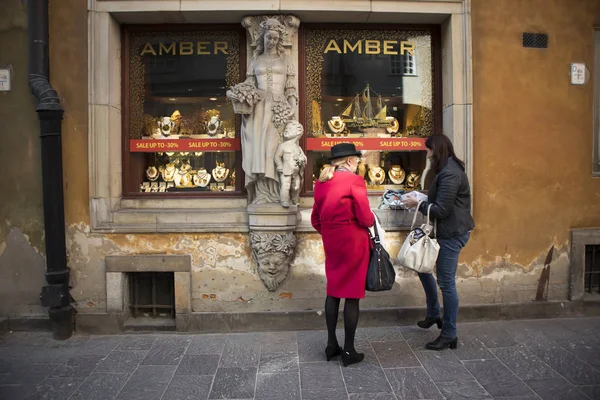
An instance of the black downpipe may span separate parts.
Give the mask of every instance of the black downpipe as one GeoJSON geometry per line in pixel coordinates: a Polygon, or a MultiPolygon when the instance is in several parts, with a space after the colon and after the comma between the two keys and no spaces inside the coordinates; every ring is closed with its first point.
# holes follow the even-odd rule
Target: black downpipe
{"type": "Polygon", "coordinates": [[[66,252],[62,157],[61,126],[63,112],[58,95],[49,82],[49,47],[48,0],[28,0],[29,66],[29,86],[39,102],[36,110],[40,121],[41,157],[46,259],[46,280],[48,284],[42,288],[40,299],[43,306],[48,307],[54,339],[63,340],[70,338],[73,330],[72,320],[73,310],[70,300],[69,290],[70,272],[67,266],[66,252]]]}

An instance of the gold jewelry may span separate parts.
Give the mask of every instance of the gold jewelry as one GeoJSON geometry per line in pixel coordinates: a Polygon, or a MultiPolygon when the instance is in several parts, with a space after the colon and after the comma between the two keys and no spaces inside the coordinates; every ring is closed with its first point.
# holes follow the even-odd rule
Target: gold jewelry
{"type": "Polygon", "coordinates": [[[170,163],[168,163],[162,172],[162,176],[164,181],[169,182],[174,180],[174,176],[176,171],[177,171],[174,164],[170,163]]]}
{"type": "Polygon", "coordinates": [[[371,183],[380,185],[384,183],[385,177],[385,172],[383,168],[374,166],[369,169],[368,175],[371,182],[371,183]]]}
{"type": "Polygon", "coordinates": [[[201,187],[207,187],[211,179],[211,175],[209,174],[205,168],[200,168],[193,177],[193,181],[194,185],[201,187]]]}
{"type": "Polygon", "coordinates": [[[402,169],[400,165],[392,165],[389,171],[388,170],[388,175],[391,181],[395,184],[400,185],[404,181],[406,174],[404,170],[402,169]]]}
{"type": "Polygon", "coordinates": [[[398,132],[399,128],[399,123],[397,119],[393,117],[386,117],[386,121],[387,119],[391,124],[391,126],[387,127],[386,130],[389,133],[393,135],[394,135],[398,132]]]}
{"type": "Polygon", "coordinates": [[[406,178],[405,187],[408,189],[416,189],[420,187],[420,180],[421,176],[420,173],[414,172],[410,172],[406,178]]]}
{"type": "Polygon", "coordinates": [[[327,122],[328,126],[332,132],[337,134],[343,132],[346,126],[345,124],[339,116],[334,116],[327,122]]]}
{"type": "Polygon", "coordinates": [[[212,175],[216,182],[224,182],[227,177],[229,173],[229,169],[225,168],[225,164],[221,162],[221,164],[217,163],[215,168],[212,171],[212,175]]]}
{"type": "Polygon", "coordinates": [[[146,170],[145,174],[147,178],[151,181],[155,181],[158,179],[159,175],[157,168],[154,166],[149,166],[146,170]]]}

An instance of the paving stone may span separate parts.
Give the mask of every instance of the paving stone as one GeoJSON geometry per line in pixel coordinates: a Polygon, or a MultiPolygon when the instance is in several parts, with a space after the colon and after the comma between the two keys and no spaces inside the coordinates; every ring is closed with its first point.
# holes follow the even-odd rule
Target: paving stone
{"type": "Polygon", "coordinates": [[[396,400],[395,394],[391,393],[352,393],[350,394],[349,395],[349,399],[352,400],[396,400]]]}
{"type": "Polygon", "coordinates": [[[351,365],[342,369],[342,373],[348,393],[391,393],[392,389],[381,366],[378,364],[377,359],[367,353],[364,361],[356,364],[351,365]]]}
{"type": "Polygon", "coordinates": [[[116,336],[100,336],[78,337],[65,343],[64,348],[71,348],[75,349],[77,355],[107,355],[119,345],[123,339],[123,336],[120,335],[116,336]]]}
{"type": "Polygon", "coordinates": [[[163,338],[159,338],[143,360],[142,359],[141,365],[177,365],[179,364],[191,341],[191,338],[184,336],[180,337],[174,336],[170,336],[163,338]]]}
{"type": "Polygon", "coordinates": [[[345,387],[339,364],[331,362],[316,362],[312,363],[300,363],[300,370],[301,388],[303,391],[308,390],[345,389],[345,387]]]}
{"type": "Polygon", "coordinates": [[[396,395],[399,400],[430,399],[443,399],[443,396],[425,370],[421,367],[415,367],[413,368],[408,368],[386,369],[385,373],[396,395]]]}
{"type": "Polygon", "coordinates": [[[175,375],[215,375],[219,362],[220,356],[218,355],[185,355],[175,373],[175,375]]]}
{"type": "Polygon", "coordinates": [[[197,335],[193,336],[192,340],[186,353],[188,355],[213,354],[222,354],[225,343],[225,336],[221,335],[212,335],[205,334],[201,335],[197,335]]]}
{"type": "Polygon", "coordinates": [[[534,354],[573,384],[576,385],[596,385],[600,384],[600,372],[593,368],[577,357],[561,347],[559,348],[550,348],[541,347],[531,350],[534,354]]]}
{"type": "Polygon", "coordinates": [[[440,331],[436,329],[430,329],[426,330],[416,327],[401,327],[402,334],[406,341],[412,349],[418,351],[425,350],[425,345],[430,342],[436,339],[439,335],[440,331]]]}
{"type": "Polygon", "coordinates": [[[157,336],[153,335],[133,335],[129,336],[124,336],[122,341],[116,348],[115,350],[121,350],[119,351],[128,350],[150,350],[157,340],[157,336]]]}
{"type": "Polygon", "coordinates": [[[133,373],[140,363],[146,356],[148,352],[136,350],[134,351],[113,351],[104,359],[100,361],[94,372],[115,373],[133,373]]]}
{"type": "Polygon", "coordinates": [[[494,359],[494,355],[488,350],[482,342],[473,336],[469,335],[458,337],[458,344],[457,349],[451,351],[461,360],[471,360],[494,359]]]}
{"type": "Polygon", "coordinates": [[[27,394],[31,392],[34,389],[35,385],[0,385],[0,400],[22,400],[26,398],[27,394]]]}
{"type": "Polygon", "coordinates": [[[474,381],[475,379],[467,369],[462,364],[455,354],[449,351],[420,351],[415,353],[432,379],[436,382],[463,382],[474,381]]]}
{"type": "Polygon", "coordinates": [[[204,376],[174,376],[161,400],[206,400],[208,397],[214,376],[204,376]]]}
{"type": "Polygon", "coordinates": [[[341,389],[334,389],[312,390],[301,390],[302,400],[348,400],[349,397],[345,388],[341,389]]]}
{"type": "Polygon", "coordinates": [[[597,369],[600,369],[600,339],[597,337],[588,335],[568,340],[555,340],[555,342],[574,355],[588,364],[597,369]]]}
{"type": "Polygon", "coordinates": [[[556,377],[552,379],[545,379],[527,380],[526,383],[532,390],[544,400],[554,400],[558,399],[563,400],[588,400],[588,397],[578,389],[570,384],[564,379],[560,377],[556,377]]]}
{"type": "Polygon", "coordinates": [[[79,386],[83,383],[84,379],[72,378],[47,378],[33,389],[34,390],[26,396],[25,400],[67,400],[79,386]]]}
{"type": "Polygon", "coordinates": [[[236,334],[234,335],[228,335],[226,343],[220,361],[219,367],[258,367],[260,359],[260,350],[261,346],[260,341],[260,334],[236,334]]]}
{"type": "Polygon", "coordinates": [[[208,399],[250,399],[254,397],[257,371],[257,367],[233,367],[231,368],[219,368],[216,373],[210,394],[208,399]]]}
{"type": "Polygon", "coordinates": [[[492,349],[492,352],[514,373],[523,380],[534,379],[548,379],[559,376],[551,368],[523,346],[518,346],[514,347],[492,349]]]}
{"type": "Polygon", "coordinates": [[[87,378],[79,388],[75,391],[70,400],[113,400],[118,394],[129,378],[131,374],[123,373],[94,373],[87,378]]]}
{"type": "Polygon", "coordinates": [[[600,399],[600,385],[596,385],[598,386],[579,386],[578,389],[584,393],[591,399],[600,399]]]}
{"type": "Polygon", "coordinates": [[[299,371],[299,364],[297,352],[285,352],[283,353],[261,353],[259,368],[259,373],[297,372],[299,371]]]}
{"type": "Polygon", "coordinates": [[[491,322],[487,323],[471,324],[468,330],[468,335],[476,337],[479,340],[488,348],[507,347],[516,345],[518,343],[508,333],[504,328],[505,324],[498,322],[491,322]]]}
{"type": "Polygon", "coordinates": [[[278,353],[284,353],[288,352],[297,353],[298,351],[296,332],[269,332],[262,334],[261,340],[261,354],[278,353]]]}
{"type": "Polygon", "coordinates": [[[326,361],[325,353],[325,349],[327,345],[327,333],[324,331],[302,331],[297,333],[297,340],[299,359],[300,362],[326,361]]]}
{"type": "Polygon", "coordinates": [[[175,366],[150,366],[140,365],[121,390],[116,400],[160,400],[168,385],[172,378],[176,368],[175,366]]]}
{"type": "Polygon", "coordinates": [[[373,342],[372,345],[375,352],[383,368],[394,368],[403,367],[420,366],[420,363],[406,341],[388,341],[384,342],[373,342]]]}
{"type": "Polygon", "coordinates": [[[22,364],[20,363],[12,366],[10,372],[0,379],[0,385],[19,384],[31,384],[35,385],[39,383],[51,374],[55,370],[61,366],[57,364],[22,364]]]}
{"type": "Polygon", "coordinates": [[[397,326],[389,326],[385,327],[366,328],[363,330],[366,334],[370,342],[383,341],[393,341],[404,340],[405,338],[403,337],[401,328],[397,326]]]}
{"type": "Polygon", "coordinates": [[[447,400],[457,400],[470,399],[474,400],[493,399],[478,382],[471,381],[469,382],[445,382],[437,383],[438,388],[447,400]]]}
{"type": "Polygon", "coordinates": [[[267,374],[263,374],[259,373],[257,377],[257,383],[255,396],[255,400],[300,400],[300,385],[298,372],[283,372],[285,373],[267,374]]]}
{"type": "Polygon", "coordinates": [[[104,357],[100,355],[83,355],[73,357],[65,364],[63,364],[56,368],[49,377],[54,378],[87,378],[97,367],[103,359],[104,357]]]}
{"type": "Polygon", "coordinates": [[[533,393],[531,395],[519,396],[509,396],[507,397],[503,396],[497,397],[493,397],[494,400],[540,400],[540,397],[533,393]]]}
{"type": "Polygon", "coordinates": [[[483,360],[481,361],[464,361],[463,363],[490,395],[495,396],[515,396],[532,395],[531,390],[516,376],[505,366],[499,360],[483,360]]]}

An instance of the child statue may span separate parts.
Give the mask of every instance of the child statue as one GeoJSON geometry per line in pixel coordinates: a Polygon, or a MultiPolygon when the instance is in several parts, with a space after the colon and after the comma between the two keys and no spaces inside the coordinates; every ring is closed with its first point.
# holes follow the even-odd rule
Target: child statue
{"type": "Polygon", "coordinates": [[[299,140],[303,133],[303,126],[297,121],[293,120],[287,123],[282,136],[283,140],[276,149],[274,159],[276,168],[280,175],[280,201],[282,206],[287,208],[292,204],[298,204],[299,193],[302,186],[304,171],[307,161],[306,157],[299,145],[299,140]]]}

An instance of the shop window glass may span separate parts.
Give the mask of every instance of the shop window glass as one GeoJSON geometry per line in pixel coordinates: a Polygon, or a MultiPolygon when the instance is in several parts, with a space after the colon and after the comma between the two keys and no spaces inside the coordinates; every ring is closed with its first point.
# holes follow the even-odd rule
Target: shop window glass
{"type": "Polygon", "coordinates": [[[366,179],[368,190],[376,192],[389,188],[410,190],[422,188],[421,175],[426,165],[426,154],[424,143],[427,136],[439,131],[440,108],[435,87],[437,76],[434,70],[435,58],[434,45],[437,33],[433,30],[407,29],[337,29],[314,27],[307,27],[305,33],[306,65],[306,144],[308,159],[307,181],[305,189],[310,192],[324,165],[328,163],[329,147],[340,142],[353,142],[359,150],[365,151],[358,173],[366,179]]]}
{"type": "Polygon", "coordinates": [[[225,96],[227,88],[241,80],[243,61],[240,49],[241,31],[237,26],[230,28],[200,29],[191,31],[130,28],[125,30],[124,57],[124,95],[123,99],[124,137],[124,159],[123,168],[124,196],[200,196],[241,194],[243,182],[239,132],[240,122],[234,113],[231,103],[225,96]]]}

